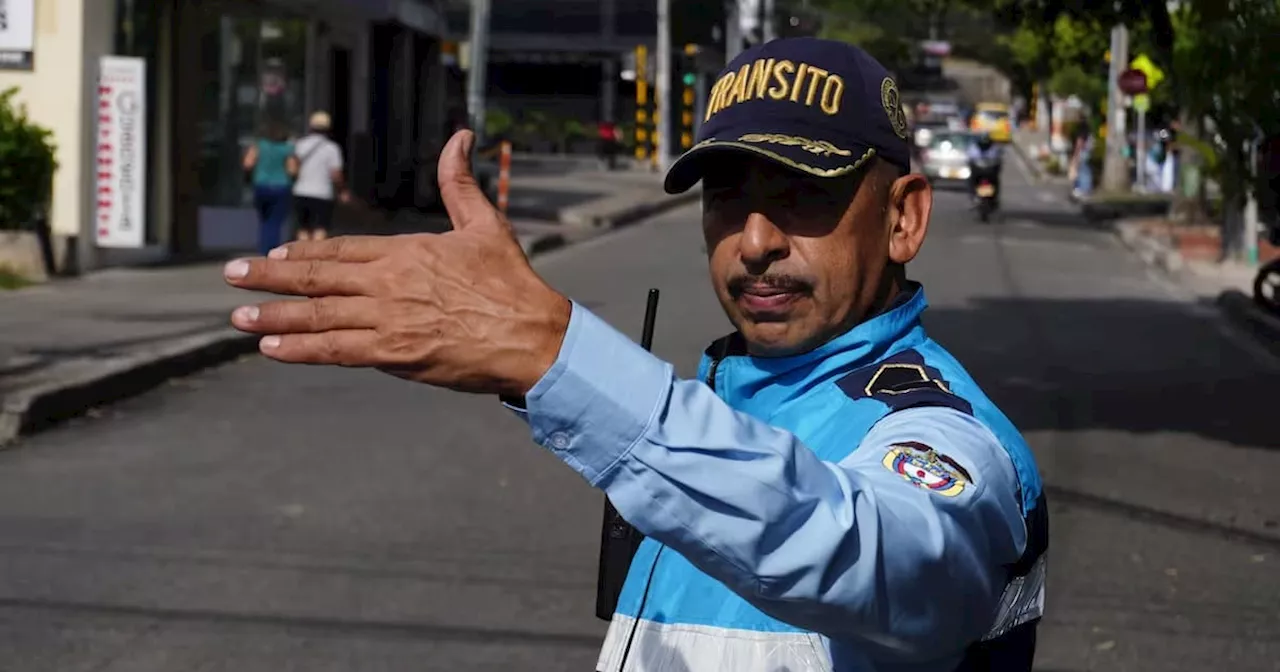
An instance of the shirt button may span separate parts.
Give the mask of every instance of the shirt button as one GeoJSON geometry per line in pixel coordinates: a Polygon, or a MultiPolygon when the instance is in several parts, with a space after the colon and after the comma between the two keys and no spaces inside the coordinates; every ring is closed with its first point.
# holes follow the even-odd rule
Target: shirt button
{"type": "Polygon", "coordinates": [[[564,450],[568,448],[570,444],[570,439],[566,433],[557,431],[551,434],[550,439],[551,447],[557,450],[564,450]]]}

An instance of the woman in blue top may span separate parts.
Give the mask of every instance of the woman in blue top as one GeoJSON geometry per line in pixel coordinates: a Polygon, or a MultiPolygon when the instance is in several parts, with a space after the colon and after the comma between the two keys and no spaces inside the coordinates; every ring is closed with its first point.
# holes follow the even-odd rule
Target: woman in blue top
{"type": "Polygon", "coordinates": [[[251,174],[254,191],[254,202],[259,220],[259,252],[264,255],[282,243],[282,230],[292,206],[292,177],[289,171],[288,163],[294,152],[294,144],[289,141],[287,132],[281,123],[268,123],[262,135],[250,145],[243,159],[243,168],[251,174]]]}

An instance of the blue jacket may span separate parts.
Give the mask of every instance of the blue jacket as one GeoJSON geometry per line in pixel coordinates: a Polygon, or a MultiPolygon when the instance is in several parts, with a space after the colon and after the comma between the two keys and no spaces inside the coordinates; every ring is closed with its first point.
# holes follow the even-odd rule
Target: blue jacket
{"type": "Polygon", "coordinates": [[[596,669],[708,672],[838,671],[911,672],[992,667],[989,656],[1033,646],[1034,625],[1042,614],[1047,520],[1036,463],[1020,434],[949,354],[926,336],[919,319],[927,303],[916,286],[888,310],[807,354],[783,358],[747,357],[737,337],[722,339],[706,352],[696,381],[677,380],[672,369],[577,304],[557,363],[527,396],[524,413],[535,439],[605,493],[623,516],[648,537],[636,554],[596,669]]]}

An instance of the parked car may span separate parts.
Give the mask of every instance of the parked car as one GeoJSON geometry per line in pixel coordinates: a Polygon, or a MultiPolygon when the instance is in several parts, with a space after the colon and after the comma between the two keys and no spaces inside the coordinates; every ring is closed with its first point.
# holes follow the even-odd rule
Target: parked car
{"type": "Polygon", "coordinates": [[[933,123],[917,123],[913,130],[913,135],[914,145],[918,156],[933,143],[933,138],[937,135],[955,132],[945,123],[931,122],[933,123]]]}
{"type": "Polygon", "coordinates": [[[921,152],[920,161],[920,170],[937,186],[966,186],[971,175],[967,155],[968,149],[977,137],[969,131],[947,131],[933,133],[928,144],[921,152]]]}

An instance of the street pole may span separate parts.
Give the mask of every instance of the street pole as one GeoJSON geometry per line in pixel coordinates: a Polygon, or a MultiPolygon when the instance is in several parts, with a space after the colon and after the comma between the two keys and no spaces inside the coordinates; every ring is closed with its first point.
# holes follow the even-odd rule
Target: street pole
{"type": "Polygon", "coordinates": [[[1135,156],[1137,191],[1146,191],[1146,163],[1145,159],[1146,149],[1146,113],[1145,109],[1137,109],[1135,156]]]}
{"type": "MultiPolygon", "coordinates": [[[[1260,232],[1258,205],[1255,189],[1251,186],[1246,191],[1245,196],[1246,200],[1242,215],[1243,219],[1242,234],[1244,238],[1241,247],[1245,261],[1251,265],[1257,265],[1259,260],[1258,240],[1260,232]]],[[[1259,141],[1251,142],[1248,154],[1250,167],[1249,172],[1250,176],[1255,178],[1252,182],[1256,183],[1256,170],[1258,165],[1258,157],[1259,141]]]]}
{"type": "Polygon", "coordinates": [[[726,65],[736,58],[742,50],[743,39],[742,34],[742,27],[741,0],[726,0],[725,6],[726,10],[725,43],[726,65]]]}
{"type": "Polygon", "coordinates": [[[489,28],[490,0],[472,0],[471,27],[471,47],[470,70],[468,74],[468,87],[467,104],[472,128],[476,136],[475,146],[480,147],[484,140],[485,102],[489,28]]]}
{"type": "Polygon", "coordinates": [[[775,0],[762,0],[762,42],[768,42],[775,39],[775,16],[776,12],[775,7],[775,0]]]}
{"type": "Polygon", "coordinates": [[[1126,118],[1125,95],[1119,86],[1119,77],[1125,70],[1129,61],[1128,56],[1128,32],[1124,23],[1113,27],[1111,38],[1111,59],[1109,71],[1108,96],[1108,117],[1103,178],[1103,189],[1114,192],[1128,191],[1128,172],[1124,154],[1126,143],[1126,118]]]}
{"type": "Polygon", "coordinates": [[[670,94],[672,74],[672,53],[670,27],[670,0],[658,0],[658,18],[655,91],[655,111],[657,115],[655,148],[656,166],[661,172],[665,172],[669,163],[670,150],[673,146],[671,139],[671,98],[670,94]]]}
{"type": "MultiPolygon", "coordinates": [[[[616,62],[612,55],[607,55],[603,61],[602,74],[602,111],[601,116],[604,121],[611,123],[616,120],[617,77],[616,62]]],[[[602,34],[605,44],[613,44],[616,37],[616,9],[615,0],[602,0],[602,34]]]]}

